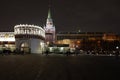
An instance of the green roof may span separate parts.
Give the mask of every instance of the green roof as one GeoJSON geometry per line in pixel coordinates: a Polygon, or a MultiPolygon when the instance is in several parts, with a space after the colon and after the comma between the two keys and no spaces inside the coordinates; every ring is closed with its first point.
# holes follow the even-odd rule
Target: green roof
{"type": "Polygon", "coordinates": [[[48,18],[51,18],[51,13],[49,8],[48,13],[48,18]]]}

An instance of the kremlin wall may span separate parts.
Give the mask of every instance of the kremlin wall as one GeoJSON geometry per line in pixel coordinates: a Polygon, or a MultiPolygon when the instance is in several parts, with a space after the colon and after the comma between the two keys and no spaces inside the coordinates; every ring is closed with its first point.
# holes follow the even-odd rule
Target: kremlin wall
{"type": "Polygon", "coordinates": [[[44,52],[48,49],[48,47],[51,52],[56,49],[61,49],[58,51],[67,51],[65,50],[69,49],[73,50],[71,49],[88,50],[95,50],[93,49],[100,50],[102,49],[107,50],[114,50],[117,48],[115,47],[120,47],[120,36],[114,33],[108,32],[110,33],[102,32],[60,32],[56,33],[56,29],[53,23],[53,21],[51,17],[51,13],[49,9],[48,14],[48,16],[46,21],[46,25],[42,27],[34,25],[25,24],[15,25],[14,28],[14,32],[0,32],[0,51],[8,49],[7,50],[13,51],[12,52],[16,50],[23,51],[26,53],[35,53],[40,54],[44,52]]]}

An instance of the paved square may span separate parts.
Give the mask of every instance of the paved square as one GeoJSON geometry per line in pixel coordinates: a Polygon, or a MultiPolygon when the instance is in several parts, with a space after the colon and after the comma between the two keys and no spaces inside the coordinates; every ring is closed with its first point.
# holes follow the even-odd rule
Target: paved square
{"type": "Polygon", "coordinates": [[[54,55],[45,56],[43,55],[35,55],[29,54],[31,55],[10,55],[4,56],[0,55],[0,80],[119,80],[120,78],[119,76],[120,72],[120,61],[115,59],[115,57],[113,56],[87,56],[83,55],[79,56],[72,56],[54,55]]]}

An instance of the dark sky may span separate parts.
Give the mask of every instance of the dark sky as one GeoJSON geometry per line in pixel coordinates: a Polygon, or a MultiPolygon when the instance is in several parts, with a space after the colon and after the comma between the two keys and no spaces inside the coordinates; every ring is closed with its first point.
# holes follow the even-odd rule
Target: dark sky
{"type": "MultiPolygon", "coordinates": [[[[51,3],[51,7],[52,17],[54,21],[57,31],[76,31],[80,29],[83,32],[87,31],[104,32],[115,32],[120,33],[120,7],[119,0],[52,0],[51,3]]],[[[38,25],[40,26],[45,25],[48,11],[49,0],[9,0],[0,0],[0,31],[13,31],[16,24],[33,24],[38,25]]]]}

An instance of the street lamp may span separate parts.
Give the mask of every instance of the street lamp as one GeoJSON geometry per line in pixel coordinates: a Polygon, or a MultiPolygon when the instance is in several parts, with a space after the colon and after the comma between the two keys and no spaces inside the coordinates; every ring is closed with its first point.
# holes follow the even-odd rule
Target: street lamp
{"type": "Polygon", "coordinates": [[[116,47],[117,51],[119,48],[117,45],[116,47]]]}

